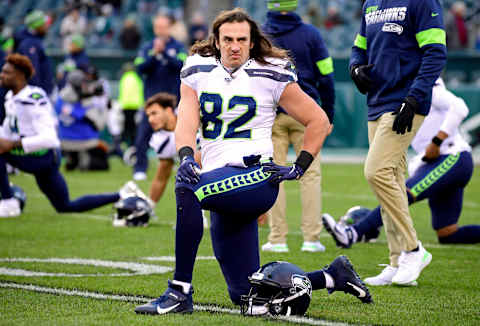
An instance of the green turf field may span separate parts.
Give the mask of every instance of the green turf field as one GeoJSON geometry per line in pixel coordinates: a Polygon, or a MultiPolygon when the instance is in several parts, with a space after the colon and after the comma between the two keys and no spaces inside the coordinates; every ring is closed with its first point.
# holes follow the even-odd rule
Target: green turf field
{"type": "MultiPolygon", "coordinates": [[[[199,251],[201,258],[196,263],[193,282],[195,289],[194,300],[198,310],[193,315],[152,317],[136,315],[133,310],[138,303],[157,296],[163,292],[173,270],[175,208],[172,183],[156,209],[157,219],[147,228],[118,229],[111,226],[112,206],[81,214],[57,214],[37,188],[33,176],[21,174],[10,178],[26,191],[28,197],[26,209],[19,219],[0,219],[0,325],[270,325],[285,324],[291,321],[241,317],[230,302],[222,274],[213,256],[209,233],[205,232],[199,251]],[[145,275],[147,265],[153,265],[155,274],[145,275]]],[[[419,203],[411,209],[417,231],[426,248],[433,254],[433,261],[421,275],[418,287],[409,288],[393,287],[370,288],[375,304],[366,305],[350,295],[335,293],[329,296],[325,290],[315,291],[306,317],[295,321],[305,324],[336,325],[343,323],[351,324],[426,325],[480,325],[480,245],[441,246],[437,243],[436,236],[430,225],[430,217],[427,203],[419,203]]],[[[303,240],[300,231],[300,205],[297,182],[287,182],[289,234],[288,242],[290,254],[261,253],[262,264],[274,260],[285,260],[296,264],[308,271],[321,268],[340,254],[347,254],[362,278],[375,275],[383,269],[378,264],[387,262],[388,253],[383,231],[379,242],[372,244],[360,244],[349,250],[338,249],[328,234],[323,230],[321,241],[327,248],[326,253],[301,253],[300,248],[303,240]]],[[[337,218],[354,204],[372,208],[376,202],[363,177],[361,165],[324,164],[322,168],[323,178],[323,208],[337,218]]],[[[92,192],[116,191],[131,175],[131,169],[112,159],[112,170],[107,173],[86,173],[76,172],[65,174],[72,197],[92,192]]],[[[460,224],[480,223],[480,170],[478,168],[465,192],[464,207],[460,224]]],[[[260,244],[266,243],[268,227],[260,227],[260,244]]],[[[146,191],[150,185],[147,180],[138,184],[146,191]]],[[[150,167],[149,178],[153,176],[155,167],[150,167]]]]}

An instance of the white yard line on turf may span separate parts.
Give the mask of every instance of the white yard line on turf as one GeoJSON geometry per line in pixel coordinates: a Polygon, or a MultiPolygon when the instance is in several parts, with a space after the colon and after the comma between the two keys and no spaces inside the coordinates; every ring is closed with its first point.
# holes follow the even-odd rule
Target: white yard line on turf
{"type": "MultiPolygon", "coordinates": [[[[58,288],[53,288],[28,284],[21,284],[9,282],[0,282],[0,287],[5,288],[25,290],[42,293],[71,296],[104,300],[109,300],[141,303],[149,301],[153,299],[144,297],[137,296],[106,294],[94,292],[73,290],[58,288]]],[[[292,316],[288,317],[264,318],[267,319],[279,319],[293,323],[309,325],[336,326],[347,326],[350,324],[322,320],[306,317],[295,317],[292,316]]],[[[220,307],[214,305],[194,304],[194,310],[201,311],[219,313],[224,313],[236,315],[240,314],[240,310],[220,307]]]]}

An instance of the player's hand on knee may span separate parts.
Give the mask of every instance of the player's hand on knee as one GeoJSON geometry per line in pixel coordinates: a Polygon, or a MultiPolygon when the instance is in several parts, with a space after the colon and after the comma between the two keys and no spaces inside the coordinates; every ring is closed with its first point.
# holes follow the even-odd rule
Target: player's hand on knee
{"type": "Polygon", "coordinates": [[[362,94],[366,94],[371,88],[373,84],[373,80],[369,77],[369,72],[374,65],[372,64],[368,64],[370,65],[355,65],[351,67],[350,74],[351,78],[354,82],[357,88],[362,94]]]}
{"type": "Polygon", "coordinates": [[[200,169],[199,165],[195,161],[193,156],[185,156],[182,160],[178,169],[177,174],[177,181],[191,184],[195,184],[199,182],[200,178],[200,169]]]}
{"type": "Polygon", "coordinates": [[[407,96],[404,100],[400,106],[391,114],[396,116],[392,126],[392,130],[399,134],[405,134],[406,131],[410,132],[412,130],[412,126],[414,115],[418,108],[418,104],[414,97],[407,96]]]}
{"type": "Polygon", "coordinates": [[[440,146],[439,146],[435,144],[431,143],[426,147],[424,156],[422,157],[422,161],[427,162],[427,163],[435,161],[440,155],[440,146]]]}
{"type": "Polygon", "coordinates": [[[262,164],[264,173],[271,173],[270,181],[275,183],[279,183],[285,180],[297,180],[304,174],[304,170],[302,168],[295,164],[291,166],[284,166],[278,165],[272,162],[262,164]]]}

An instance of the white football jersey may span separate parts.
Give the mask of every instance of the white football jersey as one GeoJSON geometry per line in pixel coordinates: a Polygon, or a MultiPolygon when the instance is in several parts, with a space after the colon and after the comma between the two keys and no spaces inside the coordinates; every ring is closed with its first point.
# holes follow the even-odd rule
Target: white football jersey
{"type": "Polygon", "coordinates": [[[149,145],[155,150],[156,154],[159,159],[173,159],[177,156],[175,142],[175,137],[174,132],[167,131],[163,130],[160,130],[153,133],[150,140],[149,145]]]}
{"type": "Polygon", "coordinates": [[[434,86],[432,92],[432,102],[429,114],[426,117],[420,128],[412,141],[411,146],[418,154],[410,160],[408,169],[411,176],[417,168],[426,163],[422,159],[424,155],[426,147],[430,144],[432,139],[440,130],[450,135],[442,143],[440,147],[440,154],[444,155],[455,154],[464,151],[471,151],[471,148],[461,135],[459,131],[459,126],[468,114],[469,110],[464,101],[449,91],[445,86],[442,80],[439,77],[434,86]]]}
{"type": "Polygon", "coordinates": [[[53,114],[53,109],[49,99],[43,89],[33,86],[28,85],[19,92],[15,96],[11,90],[6,94],[5,105],[5,111],[6,115],[1,130],[1,137],[14,141],[21,139],[24,152],[29,153],[40,150],[59,147],[60,143],[56,131],[56,121],[53,114]]]}
{"type": "Polygon", "coordinates": [[[243,166],[243,156],[254,155],[260,155],[270,158],[273,154],[273,147],[271,139],[271,130],[274,121],[279,100],[285,88],[289,83],[297,81],[297,76],[288,60],[270,58],[266,61],[272,64],[263,65],[251,59],[234,72],[230,74],[215,57],[203,57],[197,54],[187,58],[180,76],[183,83],[196,91],[200,105],[200,142],[202,161],[202,171],[208,171],[228,165],[243,166]]]}
{"type": "Polygon", "coordinates": [[[464,118],[465,119],[469,112],[468,108],[463,100],[447,90],[442,80],[438,79],[435,84],[432,91],[432,102],[430,111],[421,126],[416,135],[412,141],[412,147],[418,153],[423,153],[426,147],[430,144],[432,139],[439,131],[443,131],[449,135],[443,142],[440,148],[440,154],[456,154],[464,150],[472,151],[467,142],[463,139],[459,132],[459,127],[464,118]]]}

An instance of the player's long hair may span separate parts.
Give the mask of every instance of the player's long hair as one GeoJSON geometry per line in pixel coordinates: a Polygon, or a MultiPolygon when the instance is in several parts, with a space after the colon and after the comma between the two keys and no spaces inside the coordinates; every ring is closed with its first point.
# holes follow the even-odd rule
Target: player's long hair
{"type": "Polygon", "coordinates": [[[263,64],[268,64],[265,58],[270,57],[274,58],[289,59],[288,51],[275,47],[265,34],[263,34],[258,25],[246,12],[246,11],[240,8],[236,8],[228,11],[223,11],[218,15],[213,23],[212,32],[208,39],[195,43],[190,50],[190,54],[198,54],[202,56],[214,56],[220,60],[220,51],[216,46],[216,42],[219,42],[219,29],[224,23],[241,22],[247,21],[250,26],[250,36],[253,47],[250,51],[250,57],[263,64]]]}
{"type": "Polygon", "coordinates": [[[6,61],[6,63],[13,65],[16,69],[20,71],[25,75],[25,79],[28,81],[35,73],[35,69],[34,69],[33,65],[28,57],[20,54],[15,53],[7,56],[6,61]]]}

